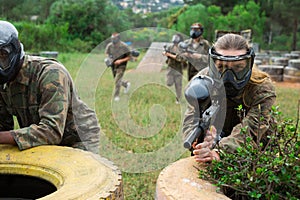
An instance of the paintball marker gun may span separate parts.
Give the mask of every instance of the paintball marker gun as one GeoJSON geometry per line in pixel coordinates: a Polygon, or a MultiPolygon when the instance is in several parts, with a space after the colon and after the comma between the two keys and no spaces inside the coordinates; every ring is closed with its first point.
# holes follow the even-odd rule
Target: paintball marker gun
{"type": "MultiPolygon", "coordinates": [[[[111,55],[108,56],[110,57],[105,58],[104,61],[107,67],[113,67],[113,64],[115,60],[116,60],[118,59],[113,59],[113,56],[111,55]]],[[[140,54],[140,52],[134,49],[130,51],[131,56],[136,57],[138,57],[140,54]]]]}
{"type": "MultiPolygon", "coordinates": [[[[200,118],[199,123],[197,126],[186,138],[184,142],[184,148],[191,150],[193,146],[194,142],[201,143],[205,139],[206,132],[214,121],[217,114],[220,108],[218,101],[214,100],[210,97],[210,91],[213,86],[214,82],[210,77],[206,76],[200,76],[193,79],[192,80],[189,86],[185,91],[185,97],[189,104],[194,107],[195,111],[200,113],[200,118]]],[[[218,133],[213,146],[218,142],[220,137],[218,133]]]]}
{"type": "Polygon", "coordinates": [[[114,60],[113,59],[112,55],[109,55],[109,57],[105,58],[104,61],[107,67],[112,67],[113,65],[114,60]]]}
{"type": "Polygon", "coordinates": [[[167,45],[165,43],[164,45],[163,48],[164,46],[164,51],[171,54],[175,55],[177,54],[167,49],[167,45]]]}
{"type": "Polygon", "coordinates": [[[198,52],[190,49],[189,48],[189,44],[184,42],[180,42],[179,45],[180,48],[182,52],[185,52],[193,54],[193,53],[197,53],[198,52]]]}
{"type": "Polygon", "coordinates": [[[138,57],[140,54],[140,52],[134,49],[132,50],[131,51],[131,55],[134,57],[138,57]]]}

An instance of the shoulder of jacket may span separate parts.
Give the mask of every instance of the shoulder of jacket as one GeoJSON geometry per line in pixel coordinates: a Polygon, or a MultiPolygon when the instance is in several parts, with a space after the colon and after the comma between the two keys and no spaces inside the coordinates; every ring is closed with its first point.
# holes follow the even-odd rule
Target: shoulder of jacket
{"type": "Polygon", "coordinates": [[[274,97],[276,96],[275,91],[275,87],[271,80],[266,79],[266,80],[261,83],[254,83],[250,82],[246,85],[244,93],[244,101],[247,102],[248,105],[251,105],[251,102],[258,100],[264,99],[270,97],[274,97]]]}

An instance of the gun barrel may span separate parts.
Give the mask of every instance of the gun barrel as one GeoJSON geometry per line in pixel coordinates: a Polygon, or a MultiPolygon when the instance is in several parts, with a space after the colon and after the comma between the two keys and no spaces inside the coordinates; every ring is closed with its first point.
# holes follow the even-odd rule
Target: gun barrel
{"type": "Polygon", "coordinates": [[[199,126],[195,128],[191,134],[190,133],[186,139],[185,138],[184,144],[184,148],[189,149],[191,149],[193,143],[194,143],[197,138],[199,138],[200,135],[203,134],[204,131],[202,127],[200,126],[199,126]]]}

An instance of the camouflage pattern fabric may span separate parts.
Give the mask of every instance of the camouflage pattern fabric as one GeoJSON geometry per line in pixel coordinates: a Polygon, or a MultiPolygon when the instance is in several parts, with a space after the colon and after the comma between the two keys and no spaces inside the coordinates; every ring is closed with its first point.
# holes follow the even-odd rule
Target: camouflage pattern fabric
{"type": "MultiPolygon", "coordinates": [[[[183,68],[183,64],[182,62],[175,59],[169,58],[167,58],[166,62],[168,65],[166,76],[166,83],[169,87],[173,85],[175,85],[176,97],[179,102],[181,100],[182,92],[182,80],[183,68]]],[[[180,53],[180,49],[174,44],[167,47],[167,51],[171,52],[177,55],[181,54],[180,53]]]]}
{"type": "MultiPolygon", "coordinates": [[[[224,132],[224,136],[219,143],[221,148],[229,152],[234,152],[244,141],[243,136],[240,132],[242,127],[247,127],[247,134],[252,137],[255,142],[258,136],[263,143],[267,142],[267,137],[270,133],[269,129],[273,119],[270,115],[272,105],[275,103],[276,98],[275,87],[270,79],[266,79],[265,81],[260,84],[249,82],[246,86],[243,93],[239,96],[234,99],[227,99],[227,108],[222,108],[224,113],[226,111],[226,117],[222,131],[224,132]],[[236,109],[241,104],[245,111],[240,112],[236,109]],[[263,118],[263,121],[258,120],[263,118]]],[[[189,106],[185,114],[183,125],[183,134],[184,138],[198,125],[199,119],[193,107],[189,106]]],[[[208,67],[197,74],[198,75],[202,74],[207,75],[208,67]]]]}
{"type": "Polygon", "coordinates": [[[22,150],[41,145],[61,145],[84,149],[95,153],[99,153],[99,145],[100,129],[96,115],[94,111],[87,107],[85,103],[81,101],[77,95],[70,75],[63,65],[53,59],[31,56],[26,55],[23,65],[18,75],[15,80],[6,85],[0,85],[0,131],[10,131],[12,134],[20,150],[22,150]],[[13,116],[16,116],[20,129],[14,130],[14,125],[13,116]]]}
{"type": "MultiPolygon", "coordinates": [[[[121,41],[117,44],[116,45],[111,42],[107,45],[105,50],[105,54],[110,55],[113,61],[116,61],[114,60],[125,58],[131,55],[130,49],[129,49],[128,45],[121,41]]],[[[121,86],[126,87],[127,87],[128,80],[122,80],[123,77],[126,69],[127,63],[128,62],[125,62],[117,66],[113,64],[112,67],[112,72],[115,79],[115,92],[114,97],[119,96],[121,86]]]]}
{"type": "Polygon", "coordinates": [[[196,75],[199,71],[207,67],[208,65],[208,53],[210,46],[209,42],[202,37],[201,37],[199,42],[198,45],[194,45],[194,43],[195,43],[191,37],[190,39],[183,41],[188,44],[188,49],[189,49],[198,53],[198,54],[202,54],[205,56],[203,56],[199,59],[195,59],[192,57],[188,57],[182,56],[182,59],[187,61],[188,80],[191,80],[192,77],[196,75]]]}

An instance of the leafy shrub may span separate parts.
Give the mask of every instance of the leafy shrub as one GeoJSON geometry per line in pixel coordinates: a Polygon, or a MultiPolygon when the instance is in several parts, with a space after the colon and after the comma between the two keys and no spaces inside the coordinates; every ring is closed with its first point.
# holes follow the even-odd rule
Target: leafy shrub
{"type": "Polygon", "coordinates": [[[63,47],[68,36],[67,29],[68,31],[68,25],[66,24],[63,26],[57,26],[53,24],[38,24],[26,22],[23,22],[19,23],[15,23],[16,28],[18,29],[21,42],[25,45],[25,50],[38,51],[48,51],[55,50],[55,51],[59,50],[63,47]]]}
{"type": "Polygon", "coordinates": [[[273,106],[272,111],[272,116],[278,121],[271,128],[274,132],[269,136],[269,140],[264,148],[261,141],[257,141],[257,145],[253,143],[252,137],[246,134],[246,129],[240,130],[244,137],[244,144],[232,154],[220,150],[221,161],[214,161],[208,165],[204,170],[200,170],[200,178],[210,181],[218,186],[225,195],[233,199],[284,199],[293,200],[300,199],[300,158],[300,136],[298,124],[299,122],[299,104],[298,107],[298,116],[296,122],[291,119],[281,119],[281,112],[279,112],[277,107],[273,106]]]}

